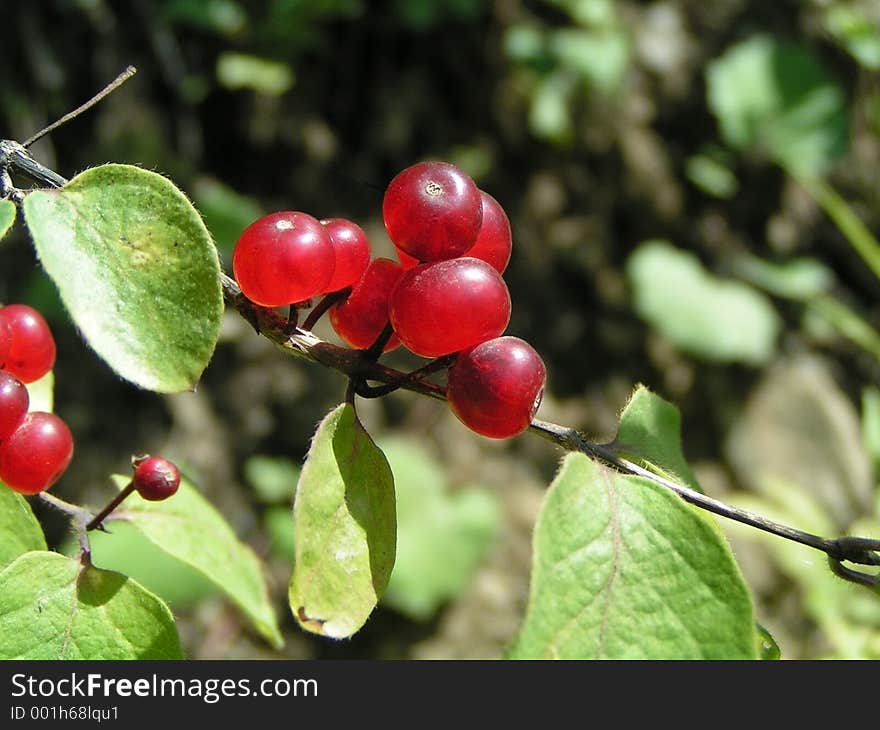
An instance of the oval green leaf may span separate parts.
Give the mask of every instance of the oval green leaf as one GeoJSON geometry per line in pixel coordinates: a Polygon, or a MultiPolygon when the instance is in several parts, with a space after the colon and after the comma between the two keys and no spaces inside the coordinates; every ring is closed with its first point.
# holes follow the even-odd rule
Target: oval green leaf
{"type": "Polygon", "coordinates": [[[329,413],[317,428],[298,483],[293,509],[295,560],[289,588],[290,607],[300,626],[307,631],[334,638],[344,638],[353,635],[366,621],[384,592],[393,569],[396,549],[396,513],[393,475],[386,458],[361,425],[351,404],[342,404],[329,413]]]}
{"type": "Polygon", "coordinates": [[[649,481],[616,473],[578,453],[569,454],[546,496],[534,533],[531,585],[525,621],[508,655],[512,658],[617,659],[756,659],[758,643],[750,595],[728,547],[717,531],[674,494],[649,481]]]}
{"type": "Polygon", "coordinates": [[[131,659],[182,659],[183,655],[172,615],[164,603],[130,578],[118,573],[85,566],[80,562],[52,552],[40,551],[25,553],[0,573],[0,659],[95,659],[108,660],[131,659]]]}
{"type": "Polygon", "coordinates": [[[751,365],[761,365],[770,360],[775,353],[777,336],[781,328],[781,320],[768,298],[750,286],[737,281],[718,278],[707,272],[693,253],[677,249],[665,241],[649,241],[640,245],[627,262],[627,273],[633,292],[634,308],[638,315],[682,350],[711,361],[724,362],[740,362],[751,365]]]}
{"type": "Polygon", "coordinates": [[[60,189],[35,191],[27,195],[23,205],[24,215],[42,265],[59,290],[62,301],[90,346],[122,377],[143,388],[159,392],[176,392],[193,388],[214,352],[223,308],[218,254],[201,217],[183,193],[163,176],[133,166],[110,164],[86,170],[60,189]]]}
{"type": "Polygon", "coordinates": [[[16,207],[10,200],[0,200],[0,239],[2,239],[13,225],[16,217],[16,207]]]}
{"type": "MultiPolygon", "coordinates": [[[[188,480],[182,479],[178,490],[172,498],[157,502],[144,501],[136,493],[129,497],[113,515],[115,519],[123,519],[133,525],[160,550],[195,569],[220,588],[227,597],[242,610],[260,634],[276,648],[284,644],[269,597],[269,592],[261,563],[252,549],[238,538],[228,522],[199,492],[188,480]]],[[[130,477],[115,475],[113,479],[120,490],[130,481],[130,477]]]]}
{"type": "Polygon", "coordinates": [[[19,494],[15,492],[0,481],[0,570],[25,553],[31,551],[47,550],[47,546],[42,528],[35,516],[28,502],[19,494]]]}

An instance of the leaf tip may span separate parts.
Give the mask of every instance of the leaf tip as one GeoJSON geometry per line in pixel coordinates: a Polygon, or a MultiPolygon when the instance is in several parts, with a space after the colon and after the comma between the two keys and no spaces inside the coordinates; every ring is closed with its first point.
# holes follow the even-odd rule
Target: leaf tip
{"type": "Polygon", "coordinates": [[[301,627],[309,632],[321,635],[325,635],[324,628],[326,621],[322,619],[310,617],[307,613],[304,606],[300,606],[296,609],[295,613],[297,620],[301,627]]]}

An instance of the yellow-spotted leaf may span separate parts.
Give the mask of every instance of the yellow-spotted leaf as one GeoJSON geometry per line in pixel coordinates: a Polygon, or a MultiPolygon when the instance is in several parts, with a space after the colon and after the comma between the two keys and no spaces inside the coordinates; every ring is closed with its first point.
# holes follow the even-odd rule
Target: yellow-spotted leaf
{"type": "Polygon", "coordinates": [[[88,169],[59,189],[29,192],[23,204],[24,217],[44,269],[57,287],[62,301],[88,344],[122,377],[143,388],[159,392],[177,392],[193,388],[214,352],[223,309],[218,253],[198,211],[175,185],[159,174],[129,165],[110,164],[88,169]]]}

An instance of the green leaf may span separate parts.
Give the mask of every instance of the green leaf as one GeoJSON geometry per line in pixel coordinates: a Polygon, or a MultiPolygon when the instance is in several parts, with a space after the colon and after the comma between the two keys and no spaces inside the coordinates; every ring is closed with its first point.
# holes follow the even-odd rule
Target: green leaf
{"type": "Polygon", "coordinates": [[[25,553],[0,573],[0,659],[98,659],[107,660],[130,659],[183,659],[182,652],[172,615],[164,603],[130,578],[118,573],[84,566],[81,562],[47,551],[25,553]]]}
{"type": "MultiPolygon", "coordinates": [[[[252,622],[257,631],[275,647],[280,647],[283,642],[269,597],[268,589],[261,564],[253,550],[239,539],[225,519],[199,492],[188,480],[182,479],[178,490],[172,498],[157,502],[145,501],[133,493],[113,515],[133,525],[160,550],[195,569],[220,588],[227,597],[232,600],[252,622]]],[[[130,481],[130,477],[115,475],[113,479],[120,490],[130,481]]]]}
{"type": "MultiPolygon", "coordinates": [[[[201,572],[156,547],[136,526],[123,521],[115,521],[110,528],[112,533],[94,531],[89,534],[92,563],[102,568],[119,572],[132,578],[167,603],[174,609],[191,607],[207,597],[221,593],[221,589],[201,572]]],[[[58,550],[72,557],[79,556],[79,546],[76,540],[71,540],[58,550]]]]}
{"type": "Polygon", "coordinates": [[[666,241],[649,241],[640,245],[627,262],[627,274],[633,291],[634,307],[639,316],[681,349],[708,360],[759,365],[767,362],[774,354],[781,321],[770,301],[763,294],[740,282],[718,278],[705,271],[695,255],[675,248],[666,241]]]}
{"type": "Polygon", "coordinates": [[[512,658],[623,659],[756,659],[758,643],[750,595],[728,546],[715,529],[674,494],[649,481],[616,473],[578,453],[567,455],[547,494],[535,529],[530,594],[525,621],[508,655],[512,658]]]}
{"type": "Polygon", "coordinates": [[[782,42],[765,35],[756,35],[734,46],[708,65],[706,77],[709,106],[717,118],[723,137],[728,144],[738,149],[759,149],[796,173],[811,175],[819,174],[846,151],[849,123],[843,91],[827,74],[807,47],[782,42]]]}
{"type": "Polygon", "coordinates": [[[681,424],[680,413],[676,407],[640,385],[636,389],[621,414],[615,444],[621,455],[634,457],[653,467],[667,477],[681,482],[702,491],[682,451],[681,444],[681,424]]]}
{"type": "Polygon", "coordinates": [[[757,625],[758,655],[761,660],[777,660],[781,658],[781,650],[771,633],[764,627],[759,624],[757,625]]]}
{"type": "Polygon", "coordinates": [[[453,493],[448,487],[442,465],[436,462],[415,439],[396,438],[381,443],[395,476],[398,527],[397,558],[383,602],[416,620],[428,620],[444,602],[454,600],[466,589],[498,530],[501,515],[498,504],[486,490],[477,487],[456,489],[453,493]]]}
{"type": "Polygon", "coordinates": [[[218,337],[223,305],[217,252],[199,214],[179,189],[161,175],[129,165],[108,164],[85,171],[59,190],[33,191],[24,200],[25,219],[44,269],[53,280],[68,311],[89,344],[122,377],[143,388],[161,392],[175,392],[193,388],[212,355],[218,337]]]}
{"type": "Polygon", "coordinates": [[[16,217],[16,208],[15,204],[8,200],[0,200],[0,239],[2,239],[13,225],[16,217]]]}
{"type": "Polygon", "coordinates": [[[41,525],[37,520],[27,500],[0,482],[0,570],[24,553],[31,551],[47,550],[47,546],[41,525]]]}
{"type": "Polygon", "coordinates": [[[296,555],[289,590],[290,607],[301,627],[308,631],[334,638],[344,638],[353,635],[367,620],[386,588],[394,565],[396,544],[396,518],[393,474],[384,455],[358,421],[353,405],[345,403],[338,406],[323,419],[314,436],[296,491],[293,514],[296,555]]]}

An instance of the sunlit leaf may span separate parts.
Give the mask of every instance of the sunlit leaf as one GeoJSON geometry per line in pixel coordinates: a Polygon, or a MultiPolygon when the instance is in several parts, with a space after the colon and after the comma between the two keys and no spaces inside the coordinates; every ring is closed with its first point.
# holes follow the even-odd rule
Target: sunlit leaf
{"type": "Polygon", "coordinates": [[[652,482],[613,471],[577,452],[565,456],[561,470],[548,491],[535,529],[530,594],[525,621],[508,655],[512,658],[615,659],[756,659],[758,643],[750,595],[726,542],[680,498],[652,482]]]}
{"type": "Polygon", "coordinates": [[[289,589],[290,607],[300,626],[308,631],[334,638],[345,638],[360,630],[386,589],[394,565],[396,546],[396,513],[393,475],[385,457],[361,425],[351,404],[341,404],[325,417],[315,433],[297,488],[293,509],[295,558],[289,589]]]}
{"type": "Polygon", "coordinates": [[[121,574],[84,565],[79,561],[49,551],[37,551],[24,554],[4,569],[0,576],[0,659],[183,659],[182,652],[172,614],[164,603],[133,580],[121,574]]]}
{"type": "Polygon", "coordinates": [[[129,165],[110,164],[88,169],[59,190],[40,190],[28,193],[23,205],[25,219],[41,262],[58,289],[65,307],[88,343],[120,376],[146,389],[169,393],[193,388],[212,355],[217,340],[223,307],[217,252],[202,219],[181,191],[161,175],[129,165]]]}
{"type": "Polygon", "coordinates": [[[638,386],[621,414],[615,444],[619,452],[638,459],[669,477],[701,491],[695,476],[682,452],[681,439],[681,421],[678,409],[643,386],[638,386]]]}

